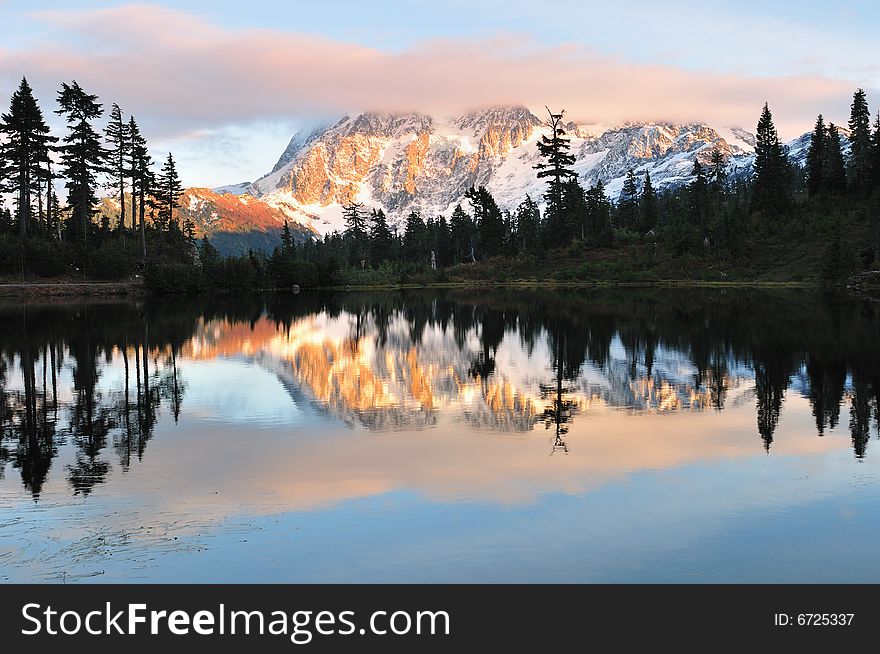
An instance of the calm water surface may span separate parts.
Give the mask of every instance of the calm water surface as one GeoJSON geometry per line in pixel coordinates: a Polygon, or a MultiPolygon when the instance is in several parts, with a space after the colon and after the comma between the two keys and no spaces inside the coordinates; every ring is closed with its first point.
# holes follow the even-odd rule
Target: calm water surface
{"type": "Polygon", "coordinates": [[[880,310],[874,304],[825,300],[812,291],[616,290],[308,294],[243,299],[0,305],[0,581],[384,582],[523,581],[529,582],[880,581],[880,413],[880,310]]]}

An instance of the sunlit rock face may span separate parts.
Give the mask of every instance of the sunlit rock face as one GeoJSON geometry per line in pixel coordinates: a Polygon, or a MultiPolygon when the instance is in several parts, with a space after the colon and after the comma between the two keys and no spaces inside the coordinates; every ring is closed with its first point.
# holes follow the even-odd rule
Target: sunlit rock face
{"type": "MultiPolygon", "coordinates": [[[[399,224],[412,209],[435,216],[449,213],[472,185],[486,185],[504,209],[512,209],[528,195],[541,199],[544,185],[535,177],[534,165],[541,160],[536,143],[547,130],[544,120],[523,106],[499,106],[454,117],[439,118],[417,113],[404,114],[368,113],[346,117],[333,125],[304,129],[293,137],[271,173],[253,183],[246,192],[320,234],[342,229],[342,206],[356,202],[382,208],[399,224]]],[[[615,126],[570,123],[566,127],[581,183],[588,188],[602,180],[612,200],[616,200],[628,171],[632,168],[641,179],[649,171],[656,187],[675,186],[689,181],[695,159],[707,165],[714,151],[719,150],[730,168],[743,169],[750,166],[753,136],[738,127],[720,132],[705,124],[631,123],[615,126]]]]}

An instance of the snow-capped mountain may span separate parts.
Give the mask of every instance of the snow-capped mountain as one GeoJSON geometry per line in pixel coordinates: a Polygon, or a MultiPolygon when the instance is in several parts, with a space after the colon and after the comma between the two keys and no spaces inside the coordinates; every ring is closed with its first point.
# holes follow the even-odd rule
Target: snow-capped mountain
{"type": "MultiPolygon", "coordinates": [[[[294,135],[272,171],[249,186],[246,191],[289,217],[321,234],[342,228],[342,207],[353,202],[384,208],[393,220],[400,221],[411,209],[434,215],[450,212],[472,185],[486,185],[503,208],[513,209],[528,194],[540,200],[545,185],[535,177],[534,164],[540,161],[537,142],[546,131],[544,121],[523,106],[505,106],[442,119],[418,113],[400,114],[366,113],[345,117],[333,125],[306,129],[294,135]]],[[[689,181],[695,158],[707,164],[714,150],[721,150],[731,168],[747,169],[751,164],[754,136],[738,127],[718,131],[704,124],[632,123],[615,126],[571,123],[566,126],[579,178],[587,188],[601,179],[609,196],[616,201],[628,169],[640,176],[649,171],[655,187],[675,186],[689,181]]]]}
{"type": "MultiPolygon", "coordinates": [[[[455,117],[439,118],[419,113],[396,114],[368,113],[345,117],[331,125],[310,126],[294,135],[271,172],[249,185],[222,187],[225,192],[253,196],[307,230],[321,234],[343,229],[342,206],[355,202],[384,209],[393,222],[401,223],[408,211],[417,210],[426,215],[448,215],[472,185],[486,185],[503,209],[514,209],[528,194],[540,201],[546,185],[536,178],[534,165],[541,160],[536,143],[547,130],[544,120],[523,106],[500,106],[455,117]]],[[[611,200],[617,201],[626,174],[631,168],[640,180],[649,172],[655,188],[675,187],[690,182],[694,159],[707,165],[715,149],[723,154],[731,175],[748,174],[753,164],[755,135],[739,127],[717,129],[703,123],[680,124],[657,122],[608,125],[568,122],[566,129],[580,182],[588,189],[601,179],[611,200]]],[[[790,156],[795,163],[802,166],[810,140],[808,133],[790,143],[790,156]]]]}

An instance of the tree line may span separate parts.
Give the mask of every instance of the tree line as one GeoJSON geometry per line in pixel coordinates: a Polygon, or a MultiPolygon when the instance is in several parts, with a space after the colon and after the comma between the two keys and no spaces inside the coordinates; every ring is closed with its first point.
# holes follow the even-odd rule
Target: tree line
{"type": "Polygon", "coordinates": [[[104,277],[122,277],[142,268],[150,255],[158,261],[191,261],[195,226],[188,220],[181,225],[175,214],[183,188],[171,152],[157,172],[146,141],[134,116],[125,117],[118,104],[113,103],[102,131],[96,124],[105,115],[103,104],[76,81],[62,83],[56,95],[56,113],[65,120],[65,134],[54,135],[25,77],[10,98],[9,110],[0,116],[0,191],[12,196],[12,207],[0,210],[0,258],[4,273],[31,272],[46,276],[69,274],[76,271],[104,277]],[[99,222],[95,220],[102,186],[119,205],[114,225],[106,218],[99,222]],[[59,199],[55,186],[63,180],[67,201],[59,199]]]}

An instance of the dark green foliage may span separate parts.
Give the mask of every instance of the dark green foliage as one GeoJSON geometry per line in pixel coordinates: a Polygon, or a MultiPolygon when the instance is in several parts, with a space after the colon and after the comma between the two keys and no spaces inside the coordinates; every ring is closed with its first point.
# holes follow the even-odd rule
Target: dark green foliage
{"type": "Polygon", "coordinates": [[[656,194],[650,178],[650,174],[646,172],[640,201],[639,205],[640,209],[640,231],[645,234],[657,226],[658,218],[658,208],[656,194]]]}
{"type": "Polygon", "coordinates": [[[466,192],[465,197],[471,203],[473,210],[473,219],[476,226],[478,255],[482,259],[496,256],[503,251],[506,235],[503,215],[494,199],[484,186],[472,188],[466,192]]]}
{"type": "Polygon", "coordinates": [[[108,123],[105,129],[105,135],[110,146],[108,150],[108,162],[107,171],[112,177],[111,187],[117,191],[120,205],[120,212],[118,218],[118,227],[125,229],[126,203],[125,182],[127,173],[126,158],[131,148],[129,123],[123,120],[121,109],[117,104],[113,102],[108,123]]]}
{"type": "Polygon", "coordinates": [[[829,285],[840,285],[854,270],[854,260],[851,253],[843,243],[840,217],[838,216],[831,237],[830,241],[823,254],[821,264],[821,271],[824,282],[829,285]]]}
{"type": "Polygon", "coordinates": [[[71,84],[63,83],[57,98],[59,109],[55,112],[65,117],[69,130],[63,141],[61,157],[68,195],[68,203],[71,208],[71,215],[67,225],[71,240],[80,241],[85,244],[92,229],[91,221],[96,203],[97,174],[103,169],[106,154],[92,122],[101,116],[103,111],[96,95],[90,94],[83,90],[74,80],[71,84]]]}
{"type": "Polygon", "coordinates": [[[392,258],[394,242],[393,236],[388,225],[386,215],[382,209],[374,210],[371,213],[370,238],[370,256],[371,264],[375,267],[379,267],[381,263],[392,258]]]}
{"type": "Polygon", "coordinates": [[[538,143],[538,151],[545,161],[535,165],[538,179],[546,179],[548,186],[545,195],[546,204],[545,217],[545,242],[550,246],[558,246],[567,243],[576,234],[576,225],[571,223],[563,205],[565,183],[578,175],[569,167],[575,163],[575,156],[569,153],[570,139],[566,137],[563,123],[564,111],[554,114],[548,107],[549,120],[547,124],[551,131],[550,136],[543,135],[538,143]]]}
{"type": "Polygon", "coordinates": [[[427,240],[427,229],[424,221],[418,212],[413,211],[408,215],[403,240],[403,252],[404,260],[410,263],[422,265],[427,265],[429,254],[427,240]]]}
{"type": "Polygon", "coordinates": [[[849,122],[850,142],[851,147],[849,160],[848,175],[850,185],[855,191],[863,192],[868,189],[871,179],[871,166],[872,162],[871,149],[871,136],[870,113],[864,90],[858,88],[854,93],[849,122]]]}
{"type": "Polygon", "coordinates": [[[825,143],[823,150],[823,170],[822,189],[829,194],[839,194],[845,192],[847,187],[847,181],[846,174],[838,129],[836,125],[830,123],[826,132],[825,143]]]}
{"type": "Polygon", "coordinates": [[[369,258],[369,238],[367,220],[362,209],[362,204],[354,203],[343,208],[343,215],[346,225],[344,236],[348,246],[350,265],[364,268],[369,258]]]}
{"type": "Polygon", "coordinates": [[[450,231],[453,244],[454,258],[454,263],[462,263],[475,260],[475,243],[476,231],[475,226],[471,217],[459,204],[454,208],[450,221],[450,231]]]}
{"type": "Polygon", "coordinates": [[[158,209],[158,225],[160,229],[170,232],[174,231],[181,232],[181,227],[175,217],[174,210],[180,206],[179,198],[183,190],[172,154],[170,152],[159,174],[156,178],[153,193],[158,209]]]}
{"type": "Polygon", "coordinates": [[[142,260],[146,260],[146,208],[147,196],[151,195],[154,177],[151,171],[152,160],[148,152],[146,139],[142,136],[133,115],[129,121],[128,127],[129,149],[127,155],[127,173],[131,180],[132,214],[132,227],[136,223],[140,235],[142,260]]]}
{"type": "Polygon", "coordinates": [[[776,220],[786,211],[790,204],[790,166],[772,119],[772,115],[766,102],[757,125],[752,196],[753,210],[765,213],[768,219],[776,220]]]}
{"type": "Polygon", "coordinates": [[[634,172],[631,168],[627,173],[622,189],[619,195],[617,217],[618,215],[618,226],[624,229],[631,230],[640,230],[639,194],[638,187],[634,172]]]}
{"type": "Polygon", "coordinates": [[[817,195],[825,188],[824,171],[824,165],[826,157],[825,152],[825,147],[827,135],[823,117],[820,113],[817,119],[812,136],[806,160],[806,176],[807,190],[811,196],[817,195]]]}
{"type": "Polygon", "coordinates": [[[878,111],[874,123],[872,137],[872,162],[871,166],[872,178],[872,183],[875,191],[880,190],[880,111],[878,111]]]}
{"type": "Polygon", "coordinates": [[[136,270],[137,258],[132,256],[132,252],[121,249],[116,242],[108,241],[90,255],[88,265],[90,277],[98,279],[123,279],[132,275],[136,270]]]}
{"type": "Polygon", "coordinates": [[[601,180],[585,194],[587,209],[587,213],[585,242],[590,246],[599,247],[610,247],[613,242],[613,233],[611,227],[611,204],[604,191],[604,187],[601,180]]]}
{"type": "Polygon", "coordinates": [[[198,291],[201,280],[198,269],[193,266],[182,263],[160,263],[153,261],[146,266],[144,277],[144,282],[151,291],[161,294],[178,294],[198,291]]]}
{"type": "MultiPolygon", "coordinates": [[[[19,236],[23,237],[33,231],[33,216],[32,195],[41,193],[42,181],[48,179],[49,152],[52,144],[56,139],[49,134],[49,128],[26,80],[22,78],[20,85],[11,97],[9,112],[0,116],[0,133],[4,138],[0,140],[0,166],[9,182],[4,189],[0,183],[0,192],[6,191],[14,193],[19,236]]],[[[37,215],[41,231],[45,236],[46,230],[42,216],[37,215]]]]}
{"type": "Polygon", "coordinates": [[[540,239],[541,217],[538,205],[533,201],[528,194],[525,199],[517,209],[515,217],[516,233],[516,242],[519,252],[529,254],[539,252],[541,243],[540,239]]]}
{"type": "MultiPolygon", "coordinates": [[[[282,246],[282,250],[288,250],[294,246],[293,238],[290,229],[288,221],[285,219],[282,230],[281,235],[282,246]]],[[[207,241],[204,242],[207,244],[207,241]]]]}

